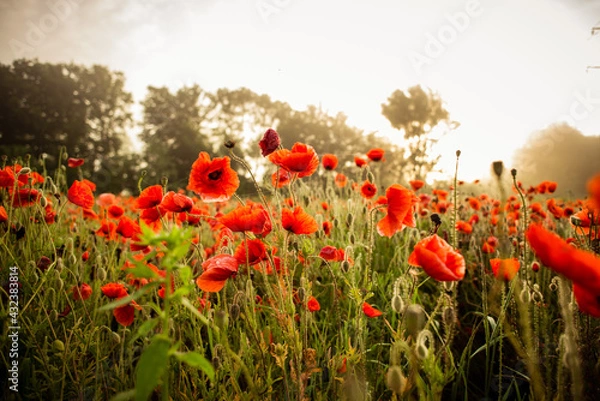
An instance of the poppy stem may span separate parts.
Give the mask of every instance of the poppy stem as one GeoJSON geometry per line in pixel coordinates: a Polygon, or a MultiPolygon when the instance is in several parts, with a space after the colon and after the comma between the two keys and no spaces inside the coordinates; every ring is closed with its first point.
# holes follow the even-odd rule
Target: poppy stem
{"type": "Polygon", "coordinates": [[[269,210],[268,206],[269,206],[261,188],[260,187],[250,167],[245,160],[235,154],[232,149],[229,149],[230,156],[244,167],[249,173],[253,184],[266,209],[269,210]]]}
{"type": "MultiPolygon", "coordinates": [[[[513,178],[513,184],[517,191],[520,197],[522,203],[523,217],[522,231],[524,235],[527,229],[528,221],[528,209],[526,200],[516,180],[517,169],[512,169],[511,174],[513,178]]],[[[523,240],[523,261],[526,266],[528,261],[527,246],[527,240],[523,240]]],[[[529,273],[529,269],[526,269],[528,275],[529,273]]]]}
{"type": "Polygon", "coordinates": [[[458,150],[456,152],[456,162],[453,188],[453,244],[455,251],[458,246],[458,240],[457,236],[458,236],[456,224],[457,222],[457,211],[458,213],[457,206],[457,192],[458,188],[457,185],[458,179],[457,181],[459,162],[459,158],[462,151],[458,150]]]}

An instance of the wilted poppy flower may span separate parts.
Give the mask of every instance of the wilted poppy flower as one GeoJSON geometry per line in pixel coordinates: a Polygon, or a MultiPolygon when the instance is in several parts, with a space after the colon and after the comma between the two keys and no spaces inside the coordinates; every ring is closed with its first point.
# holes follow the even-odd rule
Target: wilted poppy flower
{"type": "Polygon", "coordinates": [[[423,268],[427,274],[436,280],[441,281],[455,281],[460,280],[464,277],[465,271],[465,261],[462,255],[456,251],[444,240],[435,233],[423,239],[417,243],[413,251],[408,258],[408,263],[413,266],[417,266],[423,268]]]}
{"type": "Polygon", "coordinates": [[[182,194],[176,193],[173,191],[169,191],[163,198],[160,205],[166,210],[176,213],[185,212],[190,212],[193,206],[193,202],[192,199],[182,194]]]}
{"type": "Polygon", "coordinates": [[[318,227],[317,223],[314,218],[305,212],[299,205],[293,211],[287,208],[282,208],[282,225],[284,229],[297,235],[304,234],[311,234],[317,231],[318,227]]]}
{"type": "Polygon", "coordinates": [[[278,150],[269,155],[269,160],[276,165],[292,173],[297,174],[300,178],[312,175],[318,169],[319,160],[315,151],[311,146],[298,142],[293,145],[292,150],[284,149],[278,150]]]}
{"type": "Polygon", "coordinates": [[[320,305],[318,301],[314,296],[310,296],[307,302],[307,309],[311,312],[315,312],[320,310],[320,305]]]}
{"type": "Polygon", "coordinates": [[[85,283],[83,283],[79,286],[74,286],[72,289],[72,296],[74,300],[86,300],[91,296],[92,292],[92,287],[85,283]]]}
{"type": "Polygon", "coordinates": [[[405,226],[412,227],[416,227],[416,222],[414,214],[415,206],[419,200],[414,193],[398,184],[394,184],[386,190],[387,212],[386,216],[379,221],[377,225],[377,230],[380,236],[392,237],[397,232],[401,231],[405,226]]]}
{"type": "Polygon", "coordinates": [[[376,195],[377,191],[377,187],[372,183],[368,180],[366,180],[362,185],[360,190],[363,197],[367,199],[370,199],[376,195]]]}
{"type": "Polygon", "coordinates": [[[196,283],[201,290],[208,292],[218,292],[224,287],[227,280],[231,277],[236,275],[238,271],[238,262],[235,257],[225,254],[221,254],[209,259],[202,263],[204,271],[196,280],[196,283]]]}
{"type": "Polygon", "coordinates": [[[519,270],[520,266],[519,260],[516,258],[502,259],[498,258],[490,259],[490,263],[494,276],[499,279],[506,281],[512,280],[519,270]]]}
{"type": "Polygon", "coordinates": [[[234,256],[239,264],[243,265],[247,264],[250,265],[254,265],[262,261],[267,259],[267,255],[266,248],[264,244],[261,240],[257,239],[250,239],[242,242],[236,249],[234,253],[234,256]]]}
{"type": "Polygon", "coordinates": [[[362,309],[366,316],[370,318],[374,318],[382,315],[381,311],[375,308],[366,302],[364,302],[362,306],[362,309]]]}
{"type": "Polygon", "coordinates": [[[67,164],[69,168],[75,168],[80,166],[84,164],[84,159],[80,158],[77,158],[69,157],[67,161],[67,164]]]}
{"type": "Polygon", "coordinates": [[[228,213],[217,218],[218,221],[234,232],[251,232],[256,235],[267,236],[271,231],[272,227],[271,220],[267,212],[261,204],[252,202],[249,202],[248,204],[236,207],[235,209],[228,213]]]}
{"type": "Polygon", "coordinates": [[[421,180],[410,180],[409,183],[413,190],[416,191],[417,191],[422,188],[425,184],[425,182],[421,180]]]}
{"type": "Polygon", "coordinates": [[[380,161],[384,161],[384,150],[380,148],[374,148],[370,150],[369,150],[366,155],[372,161],[376,162],[380,161]]]}
{"type": "Polygon", "coordinates": [[[262,156],[265,157],[269,155],[275,151],[280,145],[280,136],[274,129],[270,128],[264,133],[263,138],[259,142],[260,147],[262,156]]]}
{"type": "Polygon", "coordinates": [[[365,166],[368,162],[364,159],[358,156],[355,156],[354,159],[354,161],[357,167],[361,168],[365,166]]]}
{"type": "Polygon", "coordinates": [[[545,265],[557,273],[562,275],[573,282],[586,290],[596,294],[600,294],[600,258],[592,253],[575,248],[553,232],[549,231],[539,224],[531,224],[526,233],[527,239],[539,260],[545,265]]]}
{"type": "Polygon", "coordinates": [[[81,207],[85,209],[91,209],[94,205],[94,196],[90,187],[84,183],[77,180],[75,180],[69,189],[67,195],[69,201],[76,205],[81,207]]]}
{"type": "Polygon", "coordinates": [[[137,199],[136,199],[134,204],[137,209],[143,209],[141,210],[152,208],[159,205],[162,201],[163,197],[163,189],[161,185],[154,185],[146,188],[142,191],[137,199]]]}
{"type": "Polygon", "coordinates": [[[240,184],[238,175],[230,166],[230,161],[229,157],[215,158],[211,160],[209,154],[205,152],[201,152],[197,160],[193,163],[187,188],[199,194],[203,202],[221,202],[229,200],[238,188],[240,184]]]}
{"type": "Polygon", "coordinates": [[[322,157],[322,161],[323,167],[327,170],[333,170],[337,167],[338,163],[338,160],[336,156],[332,154],[324,154],[322,157]]]}

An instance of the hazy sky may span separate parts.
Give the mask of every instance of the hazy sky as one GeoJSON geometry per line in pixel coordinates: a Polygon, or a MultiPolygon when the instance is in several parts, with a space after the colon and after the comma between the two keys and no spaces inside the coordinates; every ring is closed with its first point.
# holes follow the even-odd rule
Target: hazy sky
{"type": "Polygon", "coordinates": [[[352,125],[384,135],[399,136],[381,114],[381,105],[394,90],[421,84],[439,93],[453,118],[462,125],[443,138],[437,151],[443,155],[441,167],[452,168],[455,149],[462,149],[460,177],[468,180],[488,175],[490,162],[502,158],[509,166],[513,150],[522,145],[529,134],[565,118],[585,134],[600,135],[600,69],[586,71],[587,66],[600,64],[600,35],[591,36],[592,27],[600,24],[600,0],[353,0],[144,0],[0,0],[0,62],[9,63],[17,57],[38,57],[41,61],[103,64],[126,73],[127,87],[139,102],[145,95],[147,85],[178,87],[196,82],[205,89],[246,87],[303,109],[309,104],[319,104],[330,113],[344,112],[352,125]]]}

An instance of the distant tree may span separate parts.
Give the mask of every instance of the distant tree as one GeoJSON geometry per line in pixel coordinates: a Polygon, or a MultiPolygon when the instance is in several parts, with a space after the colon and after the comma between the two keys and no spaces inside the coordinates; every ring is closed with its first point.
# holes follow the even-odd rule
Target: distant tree
{"type": "MultiPolygon", "coordinates": [[[[48,168],[55,168],[60,148],[64,146],[70,156],[79,157],[86,159],[83,169],[92,179],[98,171],[107,168],[103,166],[112,157],[127,155],[129,142],[126,132],[133,120],[129,109],[132,102],[132,95],[124,90],[124,77],[122,73],[111,71],[105,67],[95,65],[89,68],[72,64],[59,64],[41,63],[36,60],[15,60],[12,65],[0,65],[0,149],[0,153],[12,157],[18,157],[28,153],[35,157],[47,154],[46,164],[48,168]]],[[[113,171],[118,177],[119,171],[113,171]]],[[[106,189],[99,185],[99,190],[106,189]]]]}
{"type": "Polygon", "coordinates": [[[578,130],[565,123],[552,125],[531,135],[526,144],[515,152],[514,159],[514,164],[518,172],[518,178],[525,186],[536,185],[545,180],[555,181],[558,185],[557,193],[563,195],[571,194],[575,196],[583,197],[586,193],[586,183],[588,179],[600,170],[600,136],[585,136],[578,130]]]}
{"type": "Polygon", "coordinates": [[[213,149],[202,126],[213,107],[209,94],[197,85],[183,87],[172,94],[167,87],[148,87],[148,92],[142,103],[144,109],[142,127],[140,138],[144,143],[143,158],[148,175],[146,179],[153,183],[159,182],[162,177],[167,177],[171,188],[186,188],[191,167],[201,151],[206,151],[213,156],[213,149]]]}
{"type": "Polygon", "coordinates": [[[396,89],[382,106],[382,113],[390,122],[393,128],[403,131],[405,139],[408,145],[407,149],[409,153],[406,160],[414,178],[423,179],[433,168],[439,159],[439,156],[435,157],[431,155],[431,146],[438,141],[430,136],[432,130],[442,122],[450,124],[448,111],[445,109],[441,98],[430,90],[426,91],[419,86],[412,86],[405,92],[396,89]]]}

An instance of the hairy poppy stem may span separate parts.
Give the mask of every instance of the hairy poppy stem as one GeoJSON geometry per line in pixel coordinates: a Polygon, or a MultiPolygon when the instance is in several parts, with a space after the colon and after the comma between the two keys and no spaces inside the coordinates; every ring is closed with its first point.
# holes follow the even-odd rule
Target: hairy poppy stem
{"type": "MultiPolygon", "coordinates": [[[[520,197],[522,203],[523,217],[522,231],[524,234],[527,230],[528,222],[527,202],[516,180],[517,169],[512,169],[511,174],[513,178],[513,184],[517,191],[520,197]]],[[[523,260],[526,265],[528,260],[527,247],[527,242],[525,239],[523,242],[523,260]]],[[[526,270],[529,272],[529,269],[526,270]]]]}
{"type": "Polygon", "coordinates": [[[241,158],[234,153],[232,149],[229,149],[230,156],[239,163],[243,165],[243,166],[249,173],[251,177],[251,180],[256,189],[258,194],[267,211],[268,209],[268,203],[252,171],[250,167],[245,160],[241,158]]]}
{"type": "Polygon", "coordinates": [[[457,236],[458,236],[456,224],[457,222],[457,192],[457,188],[458,179],[457,181],[459,162],[459,158],[461,154],[461,150],[456,150],[456,162],[454,180],[453,188],[454,186],[453,197],[453,223],[453,244],[455,251],[458,246],[458,241],[457,236]]]}

